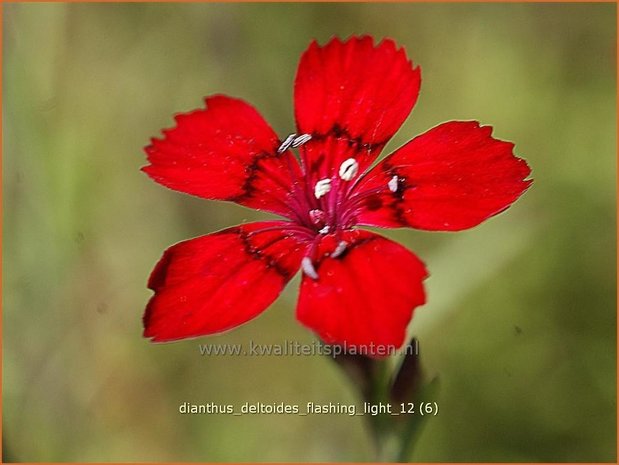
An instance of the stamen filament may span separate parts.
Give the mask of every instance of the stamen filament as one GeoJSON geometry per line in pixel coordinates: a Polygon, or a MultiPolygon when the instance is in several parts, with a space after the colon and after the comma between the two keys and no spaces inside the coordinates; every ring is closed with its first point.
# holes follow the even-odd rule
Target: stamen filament
{"type": "Polygon", "coordinates": [[[315,235],[314,231],[304,226],[291,222],[285,222],[285,224],[274,226],[267,227],[248,232],[246,237],[251,237],[258,234],[267,232],[284,230],[288,231],[301,233],[305,235],[309,238],[314,239],[315,235]]]}

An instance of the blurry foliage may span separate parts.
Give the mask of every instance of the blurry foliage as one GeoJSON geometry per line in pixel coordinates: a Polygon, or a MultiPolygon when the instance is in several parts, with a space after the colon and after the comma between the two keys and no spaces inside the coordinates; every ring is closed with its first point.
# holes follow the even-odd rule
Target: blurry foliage
{"type": "MultiPolygon", "coordinates": [[[[4,5],[3,248],[3,397],[5,461],[359,461],[372,459],[362,418],[342,416],[181,416],[177,410],[180,403],[356,402],[352,390],[333,362],[317,357],[200,357],[196,341],[154,346],[141,338],[141,312],[150,294],[145,287],[147,276],[164,248],[177,241],[266,215],[228,204],[200,200],[164,189],[138,171],[144,163],[142,148],[161,128],[172,126],[172,114],[202,106],[202,96],[219,92],[243,98],[255,105],[282,135],[293,130],[292,84],[298,58],[311,40],[361,33],[394,37],[422,67],[422,93],[416,108],[388,149],[448,119],[476,119],[494,126],[496,137],[516,141],[516,152],[531,164],[535,184],[509,211],[472,230],[456,234],[402,230],[385,232],[414,250],[429,265],[428,304],[418,310],[410,329],[419,339],[425,369],[441,376],[440,414],[429,421],[411,461],[614,461],[616,433],[615,188],[616,160],[615,4],[6,4],[4,5]]],[[[312,341],[313,335],[293,320],[298,277],[264,315],[239,329],[201,342],[256,342],[312,341]]]]}

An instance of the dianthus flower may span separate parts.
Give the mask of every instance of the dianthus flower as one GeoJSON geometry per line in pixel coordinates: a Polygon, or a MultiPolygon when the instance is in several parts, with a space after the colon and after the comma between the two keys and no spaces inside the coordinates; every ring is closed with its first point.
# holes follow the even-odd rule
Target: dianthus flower
{"type": "Polygon", "coordinates": [[[221,95],[206,98],[206,108],[176,116],[176,126],[146,148],[149,164],[143,169],[153,180],[172,189],[207,199],[226,200],[282,216],[285,220],[244,224],[179,243],[167,249],[151,274],[148,285],[155,293],[148,303],[144,317],[144,336],[160,342],[218,333],[238,326],[264,312],[300,268],[302,277],[296,315],[299,321],[317,333],[325,343],[359,347],[401,347],[414,309],[426,302],[423,280],[429,275],[423,263],[403,246],[358,226],[405,227],[437,231],[455,231],[470,228],[505,210],[529,187],[527,162],[513,155],[513,144],[491,137],[492,128],[473,121],[450,121],[432,128],[373,165],[381,151],[410,113],[419,95],[420,71],[389,38],[375,45],[371,36],[331,40],[325,47],[313,42],[301,57],[294,86],[296,133],[280,138],[254,108],[244,101],[221,95]],[[291,149],[298,149],[298,159],[291,149]]]}

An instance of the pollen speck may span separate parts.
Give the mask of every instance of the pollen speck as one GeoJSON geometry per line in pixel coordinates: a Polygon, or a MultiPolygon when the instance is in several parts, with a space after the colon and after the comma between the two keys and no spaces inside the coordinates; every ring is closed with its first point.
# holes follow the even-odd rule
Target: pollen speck
{"type": "Polygon", "coordinates": [[[341,256],[345,251],[348,245],[348,242],[341,240],[343,241],[340,241],[331,255],[331,258],[337,258],[341,256]]]}
{"type": "Polygon", "coordinates": [[[322,179],[316,183],[314,193],[315,191],[315,196],[318,200],[319,199],[326,194],[331,190],[331,180],[329,179],[322,179]]]}
{"type": "Polygon", "coordinates": [[[291,144],[292,148],[296,148],[308,142],[313,137],[309,134],[303,134],[294,138],[294,139],[291,144]]]}
{"type": "Polygon", "coordinates": [[[309,215],[311,220],[314,225],[324,224],[324,223],[326,219],[326,215],[323,210],[317,209],[312,209],[314,210],[310,210],[309,215]]]}
{"type": "Polygon", "coordinates": [[[301,264],[302,269],[303,273],[307,275],[309,277],[314,280],[318,280],[318,275],[313,265],[311,258],[306,256],[302,259],[301,264]]]}
{"type": "Polygon", "coordinates": [[[357,161],[353,158],[348,158],[342,163],[339,169],[339,175],[342,180],[349,181],[353,179],[358,173],[359,165],[357,161]]]}
{"type": "Polygon", "coordinates": [[[388,187],[390,191],[394,193],[397,191],[398,187],[398,180],[399,182],[398,176],[393,176],[391,180],[388,183],[388,187]]]}
{"type": "Polygon", "coordinates": [[[296,136],[294,133],[287,136],[280,146],[277,151],[278,153],[282,153],[289,149],[295,140],[296,136]]]}

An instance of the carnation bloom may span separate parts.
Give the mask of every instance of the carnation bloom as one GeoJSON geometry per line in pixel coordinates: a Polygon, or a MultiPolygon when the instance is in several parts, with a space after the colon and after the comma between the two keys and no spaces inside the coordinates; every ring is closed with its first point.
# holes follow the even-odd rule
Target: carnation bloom
{"type": "Polygon", "coordinates": [[[426,302],[423,281],[428,274],[422,261],[401,245],[356,226],[405,227],[438,231],[455,231],[470,228],[508,208],[529,186],[527,162],[513,155],[513,144],[492,138],[492,128],[470,120],[445,122],[418,136],[372,167],[380,152],[411,112],[420,91],[420,70],[409,61],[404,50],[387,38],[375,46],[370,36],[331,40],[325,47],[313,42],[301,57],[294,86],[296,133],[280,138],[254,108],[244,101],[221,95],[206,98],[206,108],[176,116],[176,126],[145,148],[150,164],[142,169],[154,180],[166,187],[207,199],[225,200],[283,216],[285,220],[244,224],[179,243],[167,249],[151,274],[148,285],[155,293],[148,303],[144,317],[144,336],[158,343],[222,332],[247,322],[266,309],[300,268],[302,277],[296,317],[327,343],[358,347],[401,346],[414,309],[426,302]],[[291,150],[298,148],[299,159],[291,150]]]}

